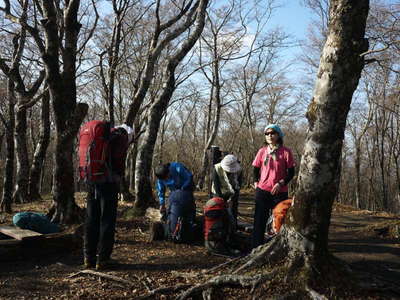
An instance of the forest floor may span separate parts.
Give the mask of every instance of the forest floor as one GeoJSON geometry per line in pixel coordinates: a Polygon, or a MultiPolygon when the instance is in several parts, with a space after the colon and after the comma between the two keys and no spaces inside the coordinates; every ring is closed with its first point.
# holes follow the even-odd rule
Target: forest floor
{"type": "MultiPolygon", "coordinates": [[[[113,256],[119,263],[101,273],[114,276],[121,281],[85,273],[78,273],[83,270],[82,249],[42,256],[37,256],[24,260],[6,261],[0,258],[0,299],[134,299],[159,287],[171,287],[191,282],[209,269],[225,262],[228,258],[207,254],[201,242],[195,245],[175,244],[164,241],[148,242],[149,222],[145,217],[127,218],[125,213],[131,204],[120,204],[115,246],[113,256]]],[[[389,292],[384,285],[377,285],[374,293],[370,295],[370,299],[400,299],[400,218],[386,213],[378,213],[356,210],[347,206],[335,204],[333,212],[329,242],[331,253],[348,263],[353,270],[366,274],[366,278],[378,277],[392,287],[389,292]]],[[[253,200],[252,191],[242,193],[240,204],[240,221],[251,223],[253,200]]],[[[14,212],[27,211],[45,212],[50,205],[50,199],[35,203],[14,205],[14,212]]],[[[248,292],[224,288],[224,299],[250,299],[248,292]]],[[[10,225],[13,214],[0,214],[0,225],[10,225]]],[[[206,194],[196,193],[197,204],[200,208],[206,199],[206,194]]],[[[173,297],[160,293],[148,299],[169,299],[173,297]]],[[[84,206],[84,194],[79,194],[77,198],[80,205],[84,206]]],[[[350,299],[366,299],[365,294],[350,299]]]]}

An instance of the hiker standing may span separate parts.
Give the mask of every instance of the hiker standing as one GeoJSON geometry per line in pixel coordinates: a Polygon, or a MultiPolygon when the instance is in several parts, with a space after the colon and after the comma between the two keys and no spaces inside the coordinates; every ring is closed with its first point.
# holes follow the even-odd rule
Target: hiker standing
{"type": "Polygon", "coordinates": [[[187,241],[190,236],[190,232],[194,224],[196,209],[193,193],[193,175],[182,163],[176,162],[172,162],[166,164],[157,166],[155,169],[155,174],[157,178],[156,187],[160,205],[160,212],[167,221],[167,234],[173,241],[178,242],[187,241]],[[167,188],[170,190],[168,209],[166,207],[165,193],[167,188]]]}
{"type": "Polygon", "coordinates": [[[120,126],[110,129],[110,123],[101,121],[90,121],[83,126],[80,132],[79,150],[81,178],[85,180],[88,184],[88,190],[85,225],[84,240],[84,264],[85,268],[91,268],[95,266],[98,270],[106,267],[111,264],[111,255],[115,240],[115,230],[119,187],[121,179],[124,175],[125,163],[128,146],[132,139],[133,135],[133,129],[124,124],[120,126]]]}
{"type": "Polygon", "coordinates": [[[213,194],[213,197],[218,197],[222,198],[227,202],[228,206],[229,213],[231,217],[233,224],[233,229],[236,229],[237,225],[238,207],[238,202],[240,190],[242,184],[243,178],[240,164],[235,156],[231,154],[224,157],[220,163],[214,165],[212,176],[212,186],[211,190],[213,194]]]}
{"type": "Polygon", "coordinates": [[[254,168],[255,194],[255,201],[254,224],[252,238],[252,248],[255,248],[264,243],[264,235],[266,227],[266,223],[271,213],[271,210],[280,202],[288,198],[288,189],[287,185],[294,176],[294,168],[295,164],[291,150],[283,145],[283,138],[284,134],[278,125],[274,124],[269,124],[264,130],[265,138],[266,142],[264,147],[259,150],[252,164],[254,168]]]}

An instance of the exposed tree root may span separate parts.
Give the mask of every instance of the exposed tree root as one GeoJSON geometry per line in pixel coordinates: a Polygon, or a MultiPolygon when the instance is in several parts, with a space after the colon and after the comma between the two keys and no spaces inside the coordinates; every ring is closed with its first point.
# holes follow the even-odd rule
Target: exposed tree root
{"type": "Polygon", "coordinates": [[[118,282],[131,286],[135,286],[135,283],[116,276],[101,272],[90,270],[83,270],[69,276],[69,278],[75,277],[80,275],[83,274],[87,274],[94,275],[99,277],[104,278],[118,282]]]}
{"type": "Polygon", "coordinates": [[[85,214],[85,209],[81,208],[73,201],[69,201],[69,202],[61,204],[61,203],[54,202],[49,211],[47,215],[51,220],[52,222],[62,224],[67,224],[69,225],[74,224],[78,224],[83,222],[85,214]]]}
{"type": "Polygon", "coordinates": [[[270,299],[327,299],[332,295],[346,291],[357,289],[349,278],[355,277],[348,266],[328,254],[323,257],[314,257],[313,243],[292,229],[288,228],[283,228],[280,234],[267,244],[254,249],[248,256],[228,261],[210,270],[209,275],[216,271],[225,270],[226,274],[216,276],[192,287],[176,298],[182,300],[192,297],[201,297],[205,299],[218,299],[217,292],[226,287],[250,288],[253,300],[264,295],[265,288],[273,292],[270,299]]]}
{"type": "Polygon", "coordinates": [[[190,284],[179,284],[174,286],[168,287],[162,287],[152,290],[148,293],[144,295],[133,298],[136,300],[150,299],[154,299],[154,296],[157,294],[169,294],[177,292],[183,289],[185,289],[191,286],[190,284]]]}
{"type": "Polygon", "coordinates": [[[285,227],[283,227],[281,233],[268,243],[268,244],[260,246],[252,251],[247,257],[241,259],[239,267],[234,270],[233,275],[250,269],[259,267],[266,264],[272,264],[285,258],[288,261],[292,261],[296,263],[299,257],[303,257],[303,255],[309,253],[311,244],[302,236],[294,230],[289,230],[285,227]]]}
{"type": "Polygon", "coordinates": [[[226,286],[239,286],[247,288],[251,286],[251,292],[255,291],[254,290],[260,283],[273,278],[276,272],[272,272],[264,274],[259,274],[252,276],[229,275],[225,275],[217,276],[209,280],[203,284],[199,284],[193,287],[181,294],[178,298],[179,300],[183,300],[206,291],[203,295],[209,298],[209,294],[213,292],[210,290],[214,287],[220,288],[226,286]]]}

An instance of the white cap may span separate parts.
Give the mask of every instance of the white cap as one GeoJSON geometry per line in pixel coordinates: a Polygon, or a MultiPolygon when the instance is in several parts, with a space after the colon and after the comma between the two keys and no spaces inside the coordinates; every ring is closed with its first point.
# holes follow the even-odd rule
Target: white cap
{"type": "Polygon", "coordinates": [[[129,126],[125,124],[121,124],[123,125],[119,125],[114,128],[122,128],[127,132],[128,136],[128,143],[132,143],[131,142],[133,138],[133,133],[134,133],[132,128],[129,126]]]}
{"type": "Polygon", "coordinates": [[[221,162],[221,166],[226,172],[233,173],[239,172],[241,169],[241,167],[237,159],[234,155],[229,154],[224,157],[221,162]]]}

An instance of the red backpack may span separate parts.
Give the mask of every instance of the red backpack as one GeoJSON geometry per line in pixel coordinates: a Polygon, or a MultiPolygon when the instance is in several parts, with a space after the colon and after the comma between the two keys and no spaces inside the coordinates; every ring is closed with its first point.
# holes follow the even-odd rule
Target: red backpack
{"type": "Polygon", "coordinates": [[[204,209],[204,232],[206,241],[222,241],[226,240],[229,232],[229,216],[227,208],[227,202],[222,198],[218,197],[214,197],[206,202],[204,209]]]}
{"type": "Polygon", "coordinates": [[[84,124],[79,133],[79,145],[78,149],[79,163],[79,174],[81,179],[88,183],[115,182],[124,174],[125,161],[128,147],[128,136],[125,130],[120,128],[110,128],[110,122],[94,120],[84,124]]]}
{"type": "Polygon", "coordinates": [[[79,158],[79,171],[80,179],[88,183],[106,182],[110,175],[109,149],[110,135],[110,122],[94,120],[84,124],[81,128],[79,134],[78,154],[79,158]]]}

